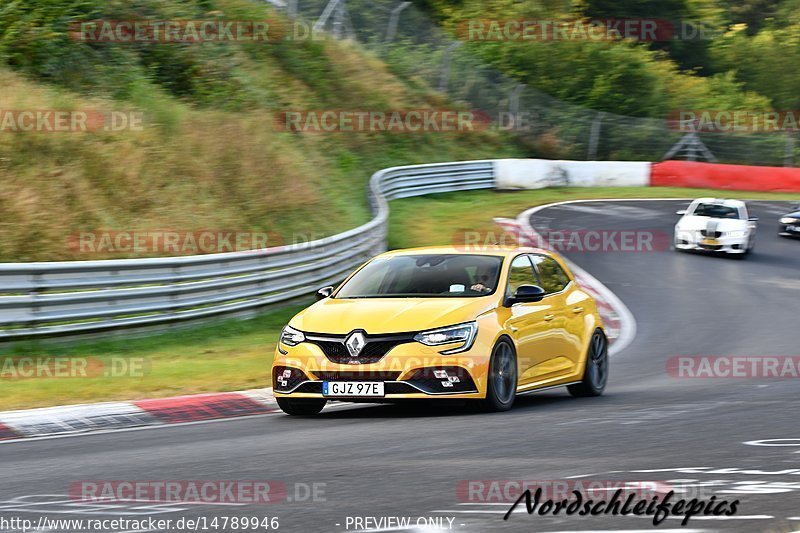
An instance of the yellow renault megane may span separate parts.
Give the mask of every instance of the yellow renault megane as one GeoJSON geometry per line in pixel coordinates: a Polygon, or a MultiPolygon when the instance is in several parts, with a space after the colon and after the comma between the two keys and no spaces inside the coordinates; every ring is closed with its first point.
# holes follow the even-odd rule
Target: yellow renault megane
{"type": "Polygon", "coordinates": [[[319,301],[297,314],[281,332],[272,370],[273,390],[280,408],[288,414],[307,415],[319,413],[328,401],[392,402],[407,399],[459,398],[480,401],[485,409],[498,412],[512,408],[516,395],[563,385],[575,396],[597,396],[603,393],[608,375],[607,338],[593,298],[578,285],[565,263],[555,254],[537,249],[483,249],[478,253],[458,248],[431,247],[393,251],[377,256],[352,273],[338,288],[326,287],[318,292],[319,301]]]}

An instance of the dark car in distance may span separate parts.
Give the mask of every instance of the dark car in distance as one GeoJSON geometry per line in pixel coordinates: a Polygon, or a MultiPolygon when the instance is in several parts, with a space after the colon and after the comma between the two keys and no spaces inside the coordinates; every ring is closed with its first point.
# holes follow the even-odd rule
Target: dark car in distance
{"type": "Polygon", "coordinates": [[[800,203],[794,206],[794,211],[782,216],[779,221],[779,236],[800,238],[800,203]]]}

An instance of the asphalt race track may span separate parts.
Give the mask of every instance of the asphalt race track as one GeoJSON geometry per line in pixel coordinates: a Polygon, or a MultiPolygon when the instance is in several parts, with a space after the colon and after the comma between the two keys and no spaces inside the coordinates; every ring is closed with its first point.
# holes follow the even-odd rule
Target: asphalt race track
{"type": "MultiPolygon", "coordinates": [[[[317,418],[292,418],[277,414],[229,421],[0,444],[0,509],[36,520],[43,513],[52,518],[154,515],[172,518],[206,516],[279,516],[281,532],[329,532],[365,529],[354,524],[351,517],[429,517],[462,532],[513,531],[656,530],[649,517],[530,516],[521,509],[502,521],[509,505],[465,501],[456,493],[461,480],[645,480],[698,490],[697,497],[741,501],[736,515],[729,517],[695,517],[682,529],[680,519],[667,519],[657,531],[800,531],[800,382],[796,379],[695,379],[671,377],[665,367],[669,357],[681,355],[800,355],[800,242],[777,237],[777,218],[789,210],[789,203],[750,202],[751,213],[761,218],[755,253],[744,261],[671,251],[571,253],[565,254],[612,289],[635,315],[639,331],[632,345],[612,358],[612,373],[606,395],[596,399],[576,399],[559,390],[521,398],[510,413],[484,415],[453,407],[348,406],[328,408],[317,418]],[[74,482],[85,480],[273,480],[285,482],[292,502],[248,506],[131,504],[121,506],[77,504],[65,496],[74,482]],[[308,502],[306,489],[316,482],[318,494],[308,502]]],[[[548,208],[534,215],[534,227],[568,230],[638,230],[671,234],[677,210],[688,203],[676,201],[617,201],[570,204],[548,208]]]]}

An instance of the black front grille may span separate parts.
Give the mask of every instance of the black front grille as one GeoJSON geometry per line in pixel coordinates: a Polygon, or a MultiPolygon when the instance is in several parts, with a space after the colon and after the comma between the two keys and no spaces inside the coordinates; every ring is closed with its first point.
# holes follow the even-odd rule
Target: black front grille
{"type": "Polygon", "coordinates": [[[377,335],[371,336],[364,333],[365,344],[359,354],[355,357],[351,356],[345,343],[348,336],[338,336],[309,333],[305,335],[307,341],[318,346],[330,361],[340,364],[370,364],[380,361],[390,350],[399,345],[413,341],[414,333],[405,333],[390,335],[377,335]]]}
{"type": "MultiPolygon", "coordinates": [[[[446,388],[441,385],[441,380],[436,381],[423,379],[412,381],[392,381],[386,380],[384,388],[385,394],[419,394],[420,392],[433,393],[461,393],[476,392],[475,385],[468,373],[465,370],[464,379],[461,379],[461,383],[453,383],[453,387],[446,388]]],[[[307,381],[299,385],[293,392],[300,393],[322,394],[322,388],[323,380],[318,381],[307,381]]],[[[381,401],[377,398],[368,398],[364,397],[363,401],[381,401]]],[[[346,401],[353,401],[349,399],[346,401]]]]}
{"type": "Polygon", "coordinates": [[[700,232],[703,237],[717,238],[721,238],[722,233],[721,231],[717,231],[701,230],[700,232]]]}
{"type": "Polygon", "coordinates": [[[420,391],[412,386],[402,381],[398,382],[394,382],[386,383],[384,389],[385,394],[418,394],[420,391]]]}
{"type": "MultiPolygon", "coordinates": [[[[419,393],[419,390],[404,382],[391,381],[385,383],[385,394],[412,394],[419,393]]],[[[322,394],[322,381],[310,381],[300,385],[294,392],[303,393],[322,394]]],[[[361,400],[367,402],[379,402],[383,400],[380,398],[370,398],[366,397],[361,400]]],[[[352,401],[355,399],[348,399],[345,401],[352,401]]]]}
{"type": "Polygon", "coordinates": [[[325,381],[395,381],[401,373],[397,371],[315,371],[314,373],[318,379],[325,381]]]}
{"type": "Polygon", "coordinates": [[[302,384],[293,392],[300,393],[305,393],[322,394],[322,382],[320,381],[313,382],[309,381],[302,384]]]}

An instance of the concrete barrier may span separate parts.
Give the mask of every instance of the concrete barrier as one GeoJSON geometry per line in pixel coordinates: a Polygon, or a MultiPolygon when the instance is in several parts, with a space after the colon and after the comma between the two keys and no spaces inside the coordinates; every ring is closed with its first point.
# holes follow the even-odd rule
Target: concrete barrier
{"type": "Polygon", "coordinates": [[[529,159],[503,159],[495,161],[495,188],[503,190],[526,189],[536,189],[548,187],[596,187],[619,186],[649,186],[651,162],[591,161],[580,161],[529,159]]]}

